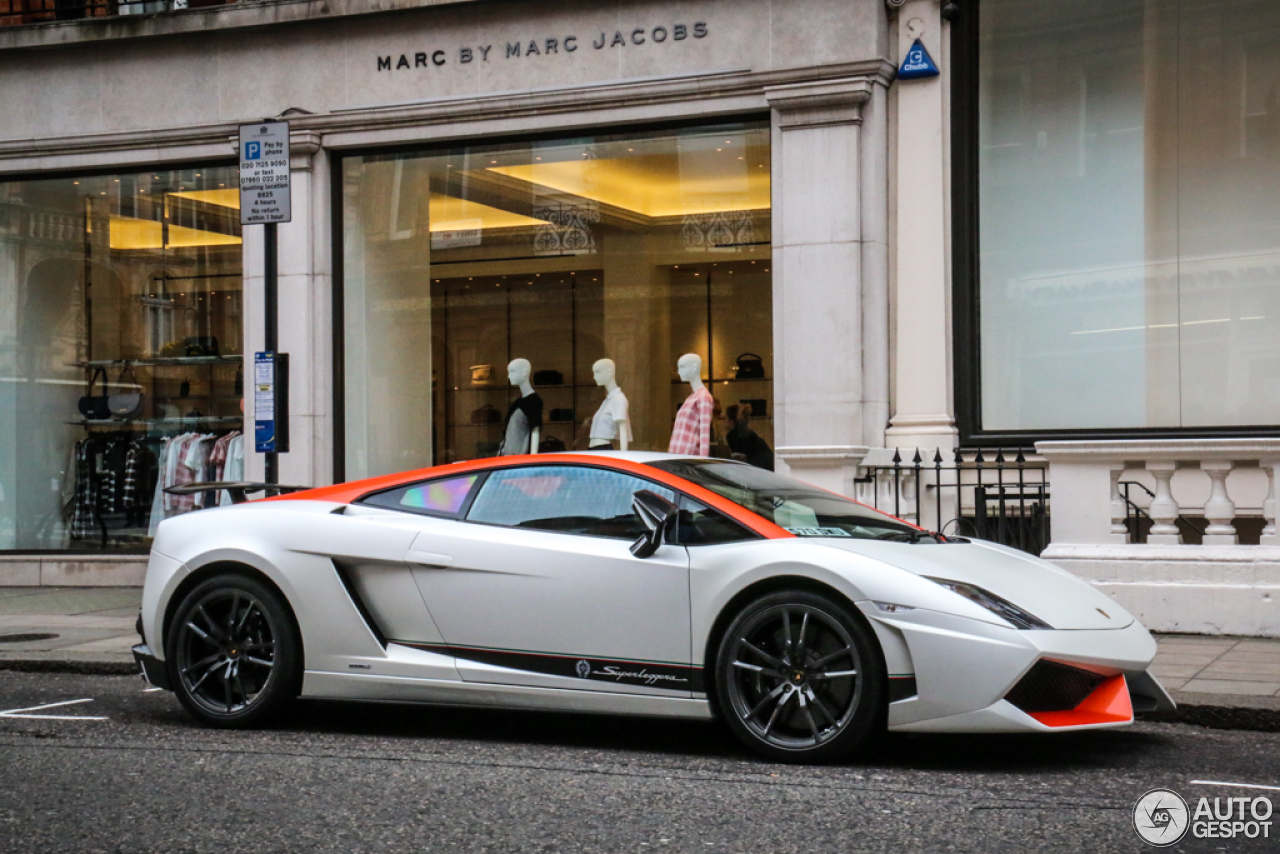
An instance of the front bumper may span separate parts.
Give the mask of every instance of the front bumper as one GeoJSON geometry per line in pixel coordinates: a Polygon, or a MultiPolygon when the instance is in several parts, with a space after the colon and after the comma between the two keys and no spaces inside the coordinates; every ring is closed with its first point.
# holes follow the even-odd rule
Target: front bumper
{"type": "Polygon", "coordinates": [[[153,686],[167,690],[172,690],[165,663],[154,656],[146,644],[139,644],[132,647],[132,651],[135,661],[139,666],[144,680],[153,686]]]}
{"type": "Polygon", "coordinates": [[[1132,721],[1132,712],[1172,707],[1172,701],[1147,670],[1157,650],[1154,640],[1138,622],[1113,630],[1019,630],[941,613],[917,610],[891,615],[864,610],[864,614],[899,637],[908,650],[917,685],[917,696],[889,704],[889,729],[922,732],[1040,732],[1126,725],[1132,721]],[[1031,715],[1006,699],[1012,689],[1042,659],[1081,668],[1106,679],[1112,690],[1081,706],[1076,717],[1031,715]],[[1095,705],[1107,714],[1085,714],[1095,705]]]}

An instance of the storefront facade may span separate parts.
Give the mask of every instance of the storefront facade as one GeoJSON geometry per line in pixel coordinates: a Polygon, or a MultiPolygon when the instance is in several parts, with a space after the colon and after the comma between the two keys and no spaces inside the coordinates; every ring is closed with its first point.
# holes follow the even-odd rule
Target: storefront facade
{"type": "MultiPolygon", "coordinates": [[[[262,234],[237,224],[233,135],[239,122],[280,115],[292,122],[293,221],[280,227],[280,340],[292,363],[292,448],[280,463],[285,483],[324,483],[496,453],[511,394],[506,365],[527,358],[544,405],[543,448],[585,448],[601,397],[591,368],[607,357],[630,402],[630,448],[666,450],[675,410],[689,390],[675,376],[678,357],[696,352],[720,409],[751,406],[751,428],[785,461],[792,446],[815,477],[839,489],[867,444],[881,444],[887,412],[887,258],[888,12],[879,2],[670,6],[491,4],[410,3],[404,11],[280,21],[312,4],[289,3],[130,19],[131,38],[110,37],[93,21],[14,29],[0,59],[8,115],[2,178],[11,207],[5,285],[12,325],[6,346],[5,509],[1,549],[47,567],[143,549],[157,518],[191,509],[154,494],[185,464],[197,480],[216,471],[173,437],[201,434],[209,446],[253,420],[252,399],[243,395],[244,356],[262,347],[262,234]],[[56,213],[64,218],[57,270],[42,272],[30,225],[56,213]],[[80,397],[142,395],[142,413],[77,417],[80,397]],[[116,459],[137,447],[150,459],[148,472],[128,474],[116,459]],[[126,500],[105,496],[108,482],[137,480],[126,500]],[[39,190],[51,180],[65,191],[52,203],[39,190]],[[202,218],[178,238],[178,216],[202,218]],[[864,322],[881,345],[863,348],[864,322]],[[62,512],[80,502],[82,521],[62,512]],[[185,33],[199,16],[210,28],[185,33]]],[[[262,459],[247,449],[244,475],[261,477],[262,459]]]]}
{"type": "MultiPolygon", "coordinates": [[[[1021,448],[1030,466],[1048,466],[1053,499],[1051,556],[1103,586],[1159,628],[1280,633],[1269,595],[1280,591],[1274,529],[1274,461],[1280,458],[1279,323],[1273,98],[1280,81],[1280,21],[1261,0],[1029,4],[1013,0],[757,0],[602,4],[404,0],[372,13],[364,4],[289,0],[0,29],[0,497],[0,566],[6,584],[137,579],[148,536],[160,517],[194,509],[156,494],[169,477],[262,476],[262,458],[233,440],[254,415],[242,380],[263,340],[263,229],[237,224],[235,127],[276,116],[292,123],[293,220],[280,227],[280,347],[291,355],[291,451],[280,458],[283,483],[320,484],[499,453],[509,404],[508,362],[527,358],[542,407],[543,448],[587,449],[594,415],[605,395],[593,368],[608,358],[629,401],[630,448],[665,450],[686,385],[676,376],[677,359],[694,352],[720,410],[711,441],[720,446],[734,405],[785,471],[841,493],[884,498],[880,466],[894,455],[953,460],[956,447],[1021,448]],[[898,80],[897,68],[917,40],[940,74],[898,80]],[[78,405],[97,394],[138,413],[85,417],[78,405]],[[85,391],[100,367],[111,388],[85,391]]],[[[942,475],[928,479],[890,484],[899,511],[932,528],[975,515],[972,490],[944,508],[942,475]]]]}

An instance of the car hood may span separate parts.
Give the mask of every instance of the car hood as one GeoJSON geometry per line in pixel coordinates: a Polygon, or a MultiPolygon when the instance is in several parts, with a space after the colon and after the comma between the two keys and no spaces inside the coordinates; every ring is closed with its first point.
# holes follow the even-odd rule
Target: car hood
{"type": "Polygon", "coordinates": [[[914,544],[833,538],[822,541],[824,545],[865,556],[918,575],[972,584],[997,595],[1030,612],[1056,629],[1065,630],[1122,629],[1132,624],[1136,619],[1109,597],[1061,568],[1028,554],[994,544],[977,541],[966,543],[920,543],[914,544]]]}

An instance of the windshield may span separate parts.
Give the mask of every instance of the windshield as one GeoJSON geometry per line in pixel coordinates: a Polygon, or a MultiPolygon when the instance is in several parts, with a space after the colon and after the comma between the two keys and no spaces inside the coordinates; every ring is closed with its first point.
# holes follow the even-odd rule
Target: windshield
{"type": "Polygon", "coordinates": [[[705,488],[749,510],[798,536],[817,537],[844,537],[906,541],[913,541],[928,534],[885,514],[843,497],[747,464],[724,461],[692,460],[663,460],[650,463],[653,467],[676,475],[705,488]]]}

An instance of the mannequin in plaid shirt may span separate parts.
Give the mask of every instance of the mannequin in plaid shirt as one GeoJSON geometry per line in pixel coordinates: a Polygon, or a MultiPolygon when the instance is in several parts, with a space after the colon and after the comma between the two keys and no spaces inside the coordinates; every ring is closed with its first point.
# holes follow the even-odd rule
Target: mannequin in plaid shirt
{"type": "Polygon", "coordinates": [[[701,380],[702,359],[698,354],[686,354],[678,360],[677,370],[681,380],[690,383],[693,392],[680,407],[675,422],[668,452],[707,457],[710,452],[710,431],[715,402],[701,380]]]}

